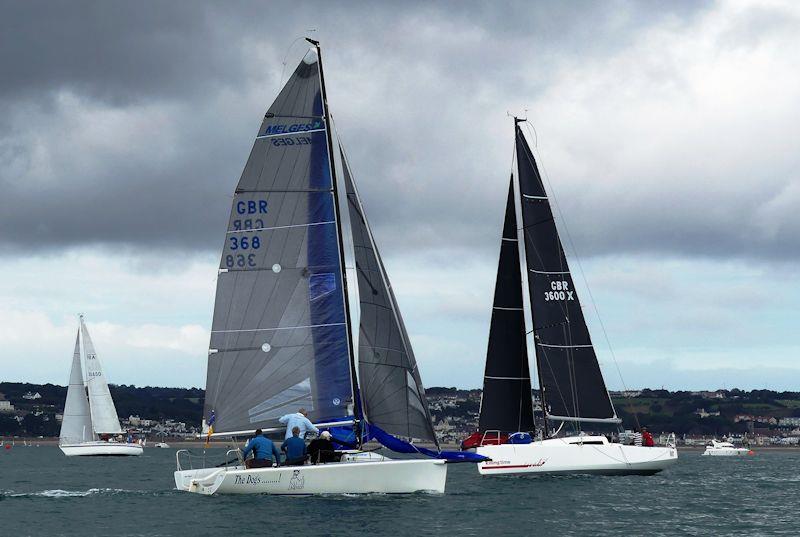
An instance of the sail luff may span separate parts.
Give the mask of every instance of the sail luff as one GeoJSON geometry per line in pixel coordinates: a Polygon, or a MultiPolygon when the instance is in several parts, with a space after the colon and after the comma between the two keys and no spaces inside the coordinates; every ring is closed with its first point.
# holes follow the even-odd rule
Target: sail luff
{"type": "MultiPolygon", "coordinates": [[[[352,401],[355,403],[359,393],[354,341],[352,330],[352,322],[350,311],[345,253],[343,238],[342,221],[340,213],[340,203],[334,153],[332,122],[328,105],[321,49],[318,41],[307,39],[316,49],[317,54],[324,120],[327,137],[329,166],[334,202],[334,211],[336,215],[337,234],[342,283],[342,295],[344,304],[346,324],[347,344],[351,373],[351,383],[352,401]]],[[[362,406],[358,404],[353,404],[353,411],[357,426],[361,418],[362,406]]],[[[357,430],[356,437],[360,442],[361,435],[357,430]]]]}
{"type": "Polygon", "coordinates": [[[596,421],[619,422],[602,375],[583,314],[546,191],[532,153],[518,124],[515,127],[516,150],[523,223],[523,233],[535,348],[540,381],[546,401],[544,412],[555,419],[566,421],[596,421]]]}
{"type": "Polygon", "coordinates": [[[109,390],[108,384],[87,327],[82,316],[80,320],[86,367],[87,387],[92,428],[96,434],[117,434],[122,432],[115,406],[109,390]]]}
{"type": "Polygon", "coordinates": [[[509,183],[493,302],[479,420],[479,431],[496,430],[504,432],[532,431],[534,427],[530,371],[527,351],[520,255],[513,181],[513,175],[509,183]]]}
{"type": "Polygon", "coordinates": [[[94,440],[89,404],[81,364],[80,329],[78,329],[72,363],[70,372],[70,376],[59,438],[59,444],[72,444],[94,440]]]}

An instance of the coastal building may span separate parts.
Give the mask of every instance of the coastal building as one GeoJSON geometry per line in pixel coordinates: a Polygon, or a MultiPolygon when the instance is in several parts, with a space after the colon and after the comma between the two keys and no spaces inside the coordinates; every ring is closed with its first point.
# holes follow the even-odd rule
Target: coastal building
{"type": "Polygon", "coordinates": [[[5,413],[13,413],[15,409],[11,402],[7,400],[0,400],[0,412],[5,413]]]}

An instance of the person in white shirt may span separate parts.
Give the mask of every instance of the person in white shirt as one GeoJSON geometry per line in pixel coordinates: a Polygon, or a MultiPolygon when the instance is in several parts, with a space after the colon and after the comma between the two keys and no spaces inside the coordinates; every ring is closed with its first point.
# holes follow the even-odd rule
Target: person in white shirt
{"type": "Polygon", "coordinates": [[[297,413],[288,414],[279,418],[279,422],[286,425],[286,431],[285,438],[287,439],[293,437],[292,430],[294,427],[298,427],[300,431],[299,438],[304,439],[307,432],[310,431],[319,434],[319,430],[315,427],[307,417],[307,412],[304,408],[300,408],[297,413]]]}

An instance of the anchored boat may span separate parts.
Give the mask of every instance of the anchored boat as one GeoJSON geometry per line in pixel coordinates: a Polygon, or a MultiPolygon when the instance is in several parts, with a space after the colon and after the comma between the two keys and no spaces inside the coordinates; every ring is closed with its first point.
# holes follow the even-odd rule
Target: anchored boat
{"type": "Polygon", "coordinates": [[[477,465],[482,475],[544,473],[653,474],[678,460],[674,442],[665,447],[643,447],[611,443],[605,436],[581,434],[576,436],[552,437],[550,422],[571,424],[578,429],[584,424],[616,424],[620,423],[605,385],[553,216],[550,202],[531,150],[520,127],[521,120],[515,118],[516,180],[512,172],[508,193],[490,328],[478,432],[461,445],[491,459],[477,465]],[[543,421],[543,440],[532,440],[534,414],[528,354],[520,254],[521,247],[524,255],[529,297],[543,421]],[[517,226],[517,200],[520,206],[522,226],[517,226]]]}
{"type": "Polygon", "coordinates": [[[107,382],[83,318],[80,315],[80,326],[77,334],[59,441],[59,447],[66,456],[132,456],[141,455],[143,450],[141,445],[135,443],[115,441],[115,437],[124,433],[120,426],[114,403],[109,390],[107,382]],[[84,380],[82,364],[82,353],[86,369],[86,377],[84,380]],[[81,336],[83,340],[83,354],[81,343],[81,336]]]}
{"type": "Polygon", "coordinates": [[[203,494],[228,493],[236,494],[407,493],[418,491],[444,492],[447,470],[445,458],[463,459],[463,454],[424,449],[397,437],[437,442],[417,365],[400,312],[328,109],[319,44],[308,39],[312,45],[264,117],[234,195],[219,271],[208,361],[205,413],[211,436],[250,436],[256,427],[270,433],[284,430],[277,418],[303,407],[317,427],[329,429],[335,438],[358,446],[372,437],[395,451],[428,455],[429,459],[394,460],[358,449],[342,454],[339,462],[293,467],[246,469],[237,450],[229,452],[234,461],[220,467],[194,469],[185,467],[191,459],[185,451],[177,452],[176,488],[203,494]]]}
{"type": "Polygon", "coordinates": [[[747,447],[736,447],[733,443],[726,441],[711,440],[709,444],[706,445],[706,448],[702,455],[707,456],[749,456],[756,455],[754,451],[747,447]]]}

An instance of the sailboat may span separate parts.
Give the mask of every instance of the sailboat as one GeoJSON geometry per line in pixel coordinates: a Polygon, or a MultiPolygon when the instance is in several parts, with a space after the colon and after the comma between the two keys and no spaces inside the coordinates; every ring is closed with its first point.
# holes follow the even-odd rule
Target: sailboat
{"type": "Polygon", "coordinates": [[[358,448],[341,454],[340,462],[312,465],[247,469],[240,459],[212,468],[184,469],[189,453],[177,452],[176,488],[200,494],[295,494],[444,492],[448,459],[465,460],[462,453],[440,452],[415,357],[391,286],[369,226],[347,159],[334,129],[328,107],[319,42],[307,38],[311,46],[266,113],[235,191],[219,268],[209,350],[204,417],[210,436],[251,436],[258,427],[268,434],[285,430],[278,418],[303,407],[316,427],[329,430],[335,438],[358,448]],[[370,438],[395,451],[425,455],[425,459],[398,460],[359,449],[370,438]],[[403,439],[432,442],[437,449],[428,449],[403,439]]]}
{"type": "Polygon", "coordinates": [[[513,172],[509,184],[490,328],[478,433],[469,438],[464,447],[474,447],[476,452],[491,459],[477,464],[481,475],[564,473],[615,474],[653,474],[676,462],[677,454],[674,442],[664,447],[643,447],[611,443],[605,435],[586,434],[555,436],[566,423],[579,430],[584,424],[611,425],[620,423],[603,378],[554,219],[549,199],[532,152],[520,127],[522,120],[515,118],[516,192],[513,172]],[[541,409],[544,418],[541,439],[534,440],[534,413],[529,363],[521,265],[526,269],[541,409]],[[517,199],[520,206],[522,226],[517,225],[517,199]],[[551,423],[561,425],[553,434],[551,423]],[[520,247],[525,254],[521,263],[520,247]]]}
{"type": "Polygon", "coordinates": [[[82,315],[77,333],[59,440],[59,447],[66,456],[133,456],[142,454],[142,447],[138,444],[114,441],[114,437],[123,434],[103,370],[82,315]],[[84,378],[82,365],[81,338],[83,341],[84,361],[86,369],[86,377],[84,378]]]}

